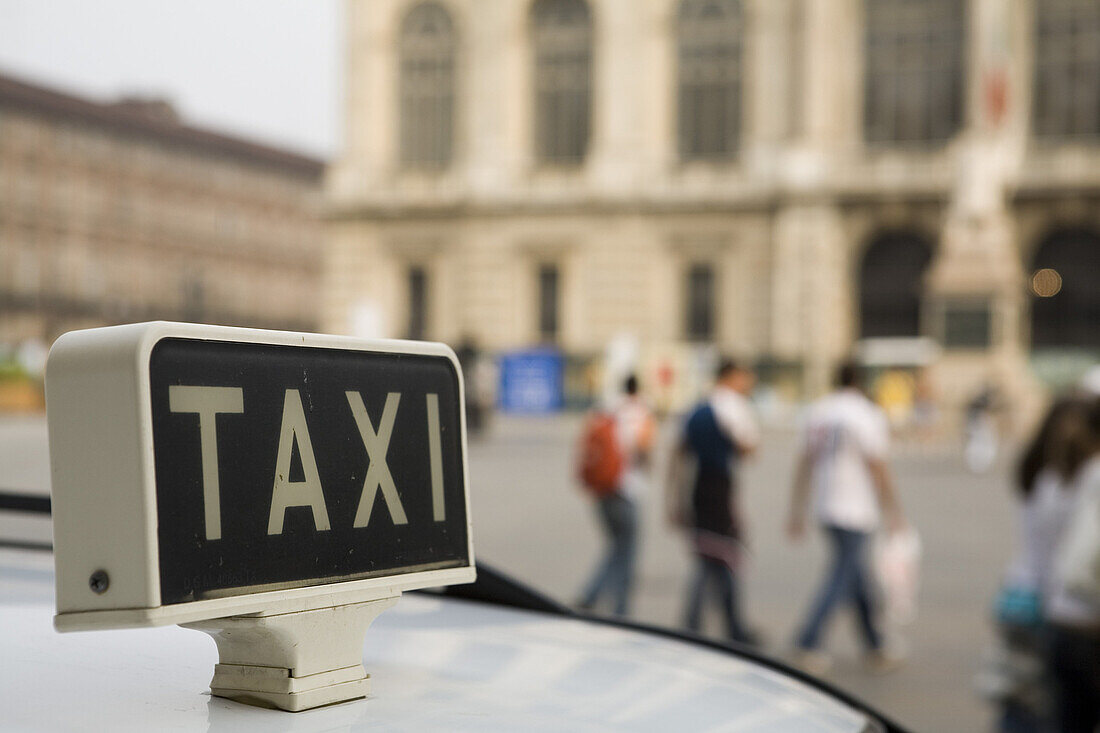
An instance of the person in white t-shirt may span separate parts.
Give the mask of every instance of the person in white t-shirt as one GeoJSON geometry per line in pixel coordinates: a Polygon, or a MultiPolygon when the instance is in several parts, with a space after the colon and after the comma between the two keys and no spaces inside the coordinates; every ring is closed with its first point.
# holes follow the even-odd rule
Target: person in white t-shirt
{"type": "Polygon", "coordinates": [[[897,665],[901,660],[886,651],[877,622],[871,575],[867,566],[867,546],[883,515],[889,531],[902,530],[904,523],[887,463],[889,432],[886,416],[861,390],[861,371],[855,363],[846,363],[838,370],[837,389],[811,406],[803,433],[802,452],[794,484],[788,530],[793,540],[804,536],[807,508],[812,504],[814,516],[827,534],[833,553],[833,562],[797,638],[798,663],[811,672],[823,672],[829,667],[829,658],[819,651],[823,631],[833,611],[843,602],[851,602],[858,614],[862,636],[868,650],[868,664],[880,672],[897,665]]]}

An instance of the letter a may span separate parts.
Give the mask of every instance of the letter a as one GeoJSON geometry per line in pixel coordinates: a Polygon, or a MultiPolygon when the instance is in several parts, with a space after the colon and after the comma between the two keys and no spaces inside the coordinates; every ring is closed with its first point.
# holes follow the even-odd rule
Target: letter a
{"type": "Polygon", "coordinates": [[[285,395],[268,528],[268,535],[282,534],[286,508],[293,506],[311,506],[316,530],[330,530],[330,525],[320,479],[299,391],[287,389],[285,395]],[[293,446],[296,440],[298,445],[305,480],[300,482],[289,482],[289,476],[293,446]]]}
{"type": "Polygon", "coordinates": [[[377,493],[380,488],[393,524],[407,524],[408,520],[386,461],[386,457],[401,394],[388,392],[377,434],[374,429],[359,392],[347,391],[346,395],[369,458],[369,464],[353,526],[357,528],[368,526],[377,493]]]}

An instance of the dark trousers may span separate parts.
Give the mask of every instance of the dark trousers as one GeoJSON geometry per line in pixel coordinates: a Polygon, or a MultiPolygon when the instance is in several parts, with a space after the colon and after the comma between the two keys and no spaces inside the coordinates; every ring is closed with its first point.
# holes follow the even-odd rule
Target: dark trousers
{"type": "Polygon", "coordinates": [[[1001,733],[1040,733],[1046,730],[1043,726],[1043,719],[1037,711],[1018,702],[1010,701],[1002,705],[996,724],[996,732],[1001,733]]]}
{"type": "Polygon", "coordinates": [[[799,647],[806,650],[816,649],[819,645],[824,628],[833,611],[843,602],[851,602],[857,613],[860,631],[869,649],[876,650],[881,647],[881,638],[875,623],[870,577],[866,567],[865,550],[870,534],[826,525],[826,532],[832,546],[833,562],[800,634],[797,642],[799,647]]]}
{"type": "Polygon", "coordinates": [[[713,591],[719,607],[725,615],[728,637],[735,642],[750,643],[752,639],[745,628],[741,616],[737,577],[732,568],[724,561],[704,556],[697,556],[697,564],[696,573],[690,589],[685,619],[685,626],[696,633],[701,630],[704,601],[709,589],[713,591]]]}
{"type": "Polygon", "coordinates": [[[603,594],[609,593],[612,598],[614,612],[620,616],[628,613],[630,596],[633,584],[636,549],[637,523],[637,512],[634,502],[618,493],[599,498],[597,506],[607,537],[608,547],[581,599],[581,606],[592,608],[603,594]]]}
{"type": "Polygon", "coordinates": [[[1056,728],[1060,733],[1093,733],[1100,724],[1100,633],[1091,633],[1063,626],[1052,625],[1049,630],[1047,655],[1049,670],[1054,689],[1054,709],[1056,728]]]}

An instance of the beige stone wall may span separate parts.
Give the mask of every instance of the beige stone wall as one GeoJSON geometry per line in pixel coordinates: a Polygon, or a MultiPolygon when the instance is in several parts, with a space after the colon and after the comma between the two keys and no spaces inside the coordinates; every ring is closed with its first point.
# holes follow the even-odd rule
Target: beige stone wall
{"type": "Polygon", "coordinates": [[[573,170],[541,169],[532,158],[531,50],[527,35],[528,2],[513,0],[447,0],[459,35],[456,161],[434,177],[403,172],[397,164],[397,28],[412,0],[349,0],[345,149],[330,171],[327,202],[333,219],[326,273],[324,328],[352,331],[353,302],[369,300],[381,315],[369,320],[381,335],[402,335],[407,319],[405,277],[410,262],[422,263],[431,275],[429,336],[453,341],[468,333],[495,350],[536,343],[536,273],[539,262],[556,262],[564,280],[560,346],[574,353],[596,354],[619,332],[630,331],[649,344],[684,340],[684,271],[690,261],[712,262],[719,276],[717,345],[744,355],[801,364],[808,395],[825,389],[832,366],[850,353],[859,334],[859,264],[868,243],[879,232],[904,229],[920,232],[934,243],[934,264],[927,277],[924,334],[939,333],[938,304],[950,294],[994,294],[996,339],[990,351],[945,354],[935,368],[957,404],[996,372],[1016,395],[1037,390],[1027,373],[1027,298],[1019,291],[1035,241],[1045,229],[1069,221],[1094,221],[1093,193],[1100,191],[1100,145],[1095,141],[1040,145],[1028,136],[1033,5],[1027,0],[972,0],[967,13],[965,123],[957,138],[937,147],[870,145],[863,143],[863,3],[859,0],[747,0],[742,138],[739,155],[726,165],[682,164],[676,152],[675,0],[590,0],[595,32],[592,140],[585,164],[573,170]],[[1008,111],[1000,124],[986,118],[981,79],[1002,64],[1009,80],[1008,111]]]}
{"type": "Polygon", "coordinates": [[[154,318],[197,319],[220,323],[310,329],[317,323],[322,247],[318,215],[320,182],[316,176],[303,176],[231,156],[202,151],[86,121],[68,120],[0,106],[0,341],[11,343],[30,338],[49,340],[72,328],[154,318]],[[201,310],[187,301],[187,289],[200,281],[203,293],[201,310]]]}
{"type": "Polygon", "coordinates": [[[409,266],[425,266],[430,282],[428,336],[453,342],[470,334],[489,347],[500,349],[537,344],[537,271],[541,264],[556,264],[561,274],[562,298],[560,344],[569,351],[598,354],[612,337],[624,332],[659,341],[675,341],[684,338],[683,283],[688,265],[698,261],[713,265],[719,285],[717,332],[721,342],[741,353],[757,356],[767,353],[770,324],[767,317],[770,286],[770,227],[766,217],[746,218],[733,227],[726,216],[657,216],[625,213],[617,214],[462,218],[427,223],[397,222],[343,222],[334,228],[328,260],[326,324],[334,331],[355,331],[355,308],[369,303],[386,315],[377,325],[385,336],[403,336],[408,317],[405,279],[409,266]]]}

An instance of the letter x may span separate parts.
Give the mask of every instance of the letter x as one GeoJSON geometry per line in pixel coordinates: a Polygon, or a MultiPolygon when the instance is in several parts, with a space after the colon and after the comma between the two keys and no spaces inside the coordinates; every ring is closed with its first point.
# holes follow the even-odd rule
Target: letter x
{"type": "Polygon", "coordinates": [[[401,395],[397,393],[388,393],[379,426],[376,433],[359,392],[347,391],[346,395],[369,458],[369,464],[353,526],[357,528],[368,525],[379,488],[394,524],[407,524],[408,520],[386,460],[388,448],[401,395]]]}

